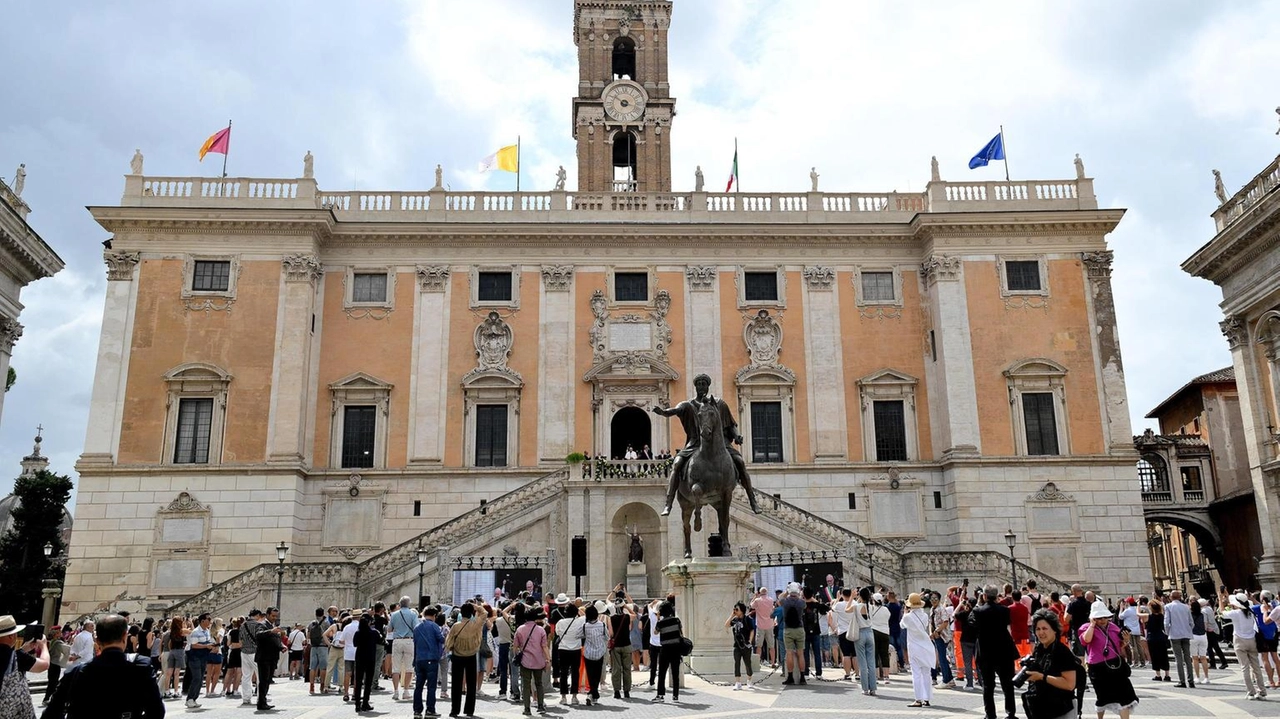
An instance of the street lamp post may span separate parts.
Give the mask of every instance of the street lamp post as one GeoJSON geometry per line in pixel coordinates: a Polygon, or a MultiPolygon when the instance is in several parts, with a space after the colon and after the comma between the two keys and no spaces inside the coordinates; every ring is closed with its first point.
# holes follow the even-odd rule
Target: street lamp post
{"type": "Polygon", "coordinates": [[[1014,556],[1014,549],[1017,537],[1011,528],[1004,536],[1007,545],[1009,549],[1009,553],[1013,583],[1013,586],[1016,590],[1018,586],[1017,576],[1016,563],[1014,556]]]}
{"type": "Polygon", "coordinates": [[[427,551],[419,541],[416,554],[416,557],[420,567],[418,575],[419,580],[418,587],[418,598],[417,602],[420,603],[423,595],[425,570],[425,566],[428,556],[427,551]]]}
{"type": "Polygon", "coordinates": [[[276,608],[281,610],[284,565],[289,549],[288,545],[282,540],[276,548],[278,561],[277,576],[277,587],[276,608]]]}
{"type": "MultiPolygon", "coordinates": [[[[48,576],[43,581],[42,596],[43,600],[42,615],[42,621],[45,627],[52,626],[56,618],[57,601],[61,594],[61,587],[59,581],[52,576],[48,576]]],[[[52,559],[54,547],[51,542],[47,542],[42,549],[46,559],[52,559]]],[[[51,564],[49,568],[52,575],[53,566],[51,564]]]]}

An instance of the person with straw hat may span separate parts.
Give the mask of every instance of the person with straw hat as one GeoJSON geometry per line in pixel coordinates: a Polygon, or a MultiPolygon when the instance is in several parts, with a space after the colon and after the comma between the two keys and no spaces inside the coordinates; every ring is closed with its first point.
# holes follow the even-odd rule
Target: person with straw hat
{"type": "Polygon", "coordinates": [[[1091,605],[1088,623],[1079,629],[1081,645],[1085,646],[1089,677],[1095,693],[1097,717],[1102,719],[1106,711],[1117,712],[1122,719],[1128,719],[1132,708],[1139,702],[1130,679],[1130,669],[1122,654],[1127,641],[1123,626],[1110,622],[1114,614],[1100,598],[1091,605]]]}
{"type": "Polygon", "coordinates": [[[1233,629],[1233,644],[1236,658],[1240,665],[1247,696],[1250,700],[1263,699],[1267,696],[1266,685],[1264,681],[1256,642],[1257,628],[1250,604],[1249,597],[1242,592],[1227,596],[1227,601],[1230,609],[1222,613],[1222,619],[1230,621],[1233,629]]]}
{"type": "MultiPolygon", "coordinates": [[[[41,719],[158,719],[165,716],[165,708],[158,685],[152,676],[149,657],[141,654],[131,659],[126,653],[128,622],[124,616],[108,615],[96,623],[95,635],[102,652],[87,664],[73,668],[62,678],[41,719]]],[[[11,715],[0,710],[0,716],[32,717],[33,713],[11,715]]],[[[28,711],[31,707],[29,696],[23,695],[28,711]]],[[[0,628],[4,627],[6,617],[0,617],[0,628]]],[[[204,677],[192,677],[192,682],[201,681],[204,677]]]]}
{"type": "Polygon", "coordinates": [[[35,716],[26,677],[27,672],[43,672],[48,669],[49,659],[42,637],[31,642],[31,652],[21,650],[24,644],[22,633],[26,626],[16,624],[13,615],[0,616],[0,717],[24,719],[35,716]]]}
{"type": "MultiPolygon", "coordinates": [[[[930,707],[933,684],[930,673],[937,665],[936,648],[931,638],[929,610],[925,608],[925,603],[920,593],[911,593],[908,597],[906,605],[907,611],[901,621],[907,640],[907,651],[909,655],[915,701],[908,706],[913,707],[930,707]]],[[[860,666],[862,674],[874,673],[874,662],[869,666],[860,666]]]]}

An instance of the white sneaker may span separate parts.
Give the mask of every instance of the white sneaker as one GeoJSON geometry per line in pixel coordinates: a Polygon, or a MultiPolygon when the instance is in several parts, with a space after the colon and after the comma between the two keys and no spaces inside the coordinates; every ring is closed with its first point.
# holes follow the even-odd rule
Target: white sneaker
{"type": "Polygon", "coordinates": [[[741,683],[739,682],[735,682],[733,689],[735,691],[740,691],[742,687],[741,683]]]}
{"type": "Polygon", "coordinates": [[[579,703],[579,697],[577,694],[573,694],[572,696],[571,694],[571,704],[574,705],[578,705],[579,703]]]}
{"type": "Polygon", "coordinates": [[[191,699],[187,699],[185,703],[185,708],[190,709],[199,708],[200,706],[196,701],[191,699]]]}

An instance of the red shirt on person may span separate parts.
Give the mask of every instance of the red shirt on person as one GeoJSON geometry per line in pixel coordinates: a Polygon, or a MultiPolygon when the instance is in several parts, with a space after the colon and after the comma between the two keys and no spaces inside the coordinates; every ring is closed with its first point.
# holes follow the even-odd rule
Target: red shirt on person
{"type": "Polygon", "coordinates": [[[1013,602],[1009,605],[1011,634],[1015,643],[1029,643],[1030,639],[1029,625],[1030,619],[1030,613],[1028,608],[1021,602],[1013,602]]]}

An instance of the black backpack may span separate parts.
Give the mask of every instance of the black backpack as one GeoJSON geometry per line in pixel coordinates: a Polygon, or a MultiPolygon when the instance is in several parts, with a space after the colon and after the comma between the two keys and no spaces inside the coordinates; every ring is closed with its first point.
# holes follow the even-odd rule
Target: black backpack
{"type": "Polygon", "coordinates": [[[1042,608],[1041,596],[1037,593],[1032,595],[1031,596],[1031,601],[1030,610],[1032,614],[1033,614],[1042,608]]]}

